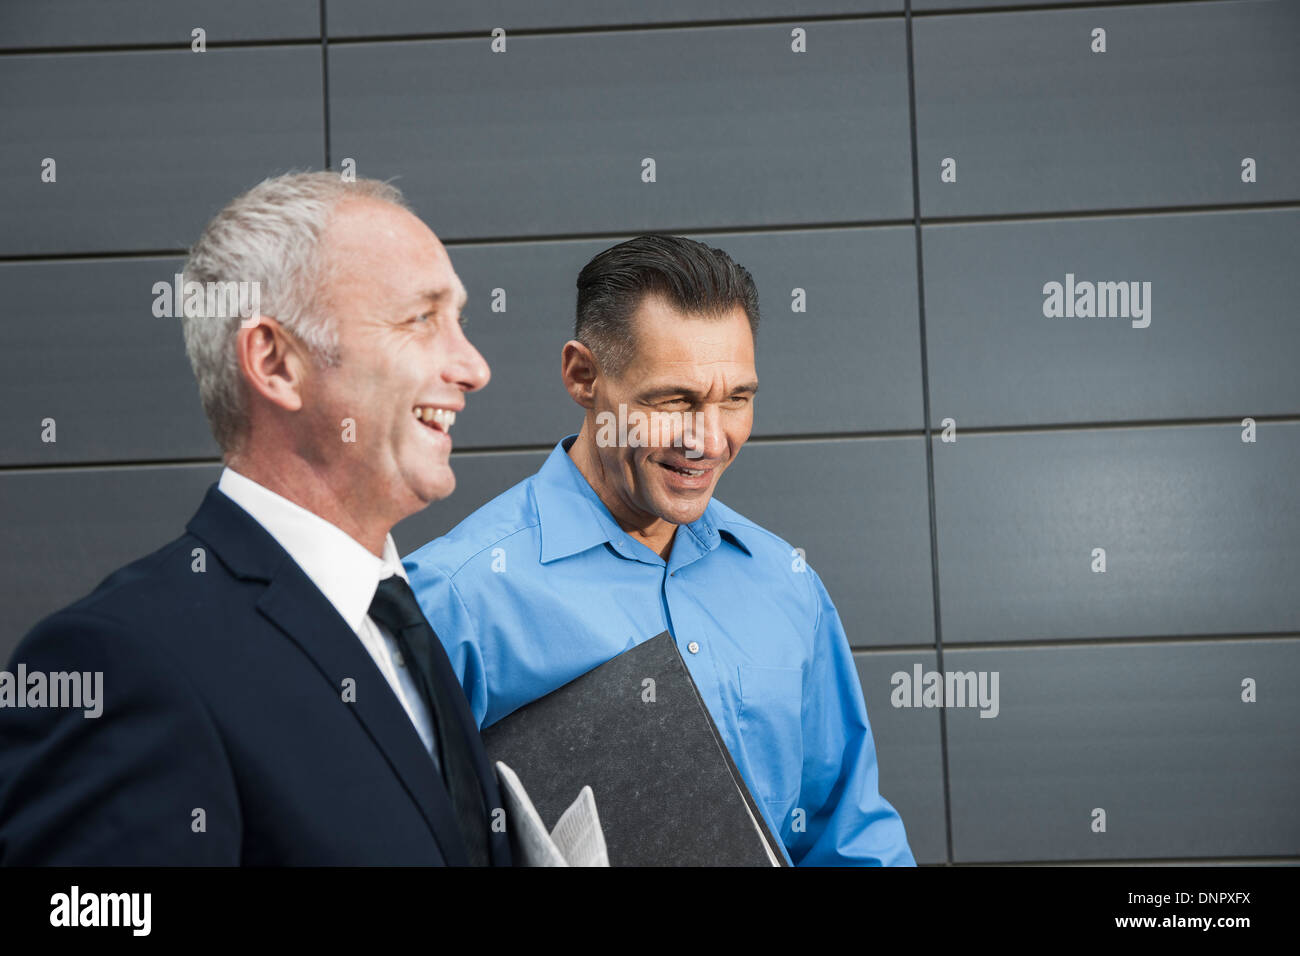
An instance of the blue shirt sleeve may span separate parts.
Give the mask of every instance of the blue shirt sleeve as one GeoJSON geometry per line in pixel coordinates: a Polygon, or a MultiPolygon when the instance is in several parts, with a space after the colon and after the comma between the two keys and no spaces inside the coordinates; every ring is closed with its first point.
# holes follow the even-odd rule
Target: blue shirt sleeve
{"type": "Polygon", "coordinates": [[[792,859],[798,866],[915,866],[899,813],[879,794],[875,746],[856,667],[840,618],[819,576],[809,567],[818,606],[811,662],[803,695],[802,732],[804,752],[803,780],[798,805],[782,824],[782,836],[792,859]]]}

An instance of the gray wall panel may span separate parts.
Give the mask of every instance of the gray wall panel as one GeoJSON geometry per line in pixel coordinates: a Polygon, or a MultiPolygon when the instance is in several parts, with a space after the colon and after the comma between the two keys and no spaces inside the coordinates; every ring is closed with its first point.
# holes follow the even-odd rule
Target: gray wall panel
{"type": "Polygon", "coordinates": [[[877,229],[705,236],[696,238],[723,249],[752,271],[759,290],[762,314],[756,354],[761,386],[755,407],[755,435],[779,435],[919,429],[923,422],[914,230],[909,227],[877,229]],[[792,289],[805,289],[807,312],[792,312],[792,289]]]}
{"type": "MultiPolygon", "coordinates": [[[[1050,2],[1051,6],[1078,5],[1097,5],[1100,0],[912,0],[911,7],[914,12],[953,11],[995,7],[1000,8],[1045,6],[1050,2]]],[[[1156,2],[1186,2],[1186,0],[1152,0],[1156,2]]],[[[1101,0],[1101,2],[1123,2],[1123,0],[1101,0]]]]}
{"type": "Polygon", "coordinates": [[[203,415],[196,383],[187,359],[179,319],[154,317],[154,282],[171,284],[182,260],[158,258],[103,261],[62,261],[0,264],[0,299],[6,306],[0,321],[0,464],[11,465],[216,457],[218,452],[203,415]],[[56,442],[42,441],[44,419],[54,418],[56,442]]]}
{"type": "Polygon", "coordinates": [[[850,643],[859,647],[932,643],[934,638],[925,460],[922,438],[771,442],[748,444],[719,481],[717,498],[806,553],[806,561],[818,573],[836,605],[850,643]]]}
{"type": "Polygon", "coordinates": [[[1300,170],[1291,159],[1300,152],[1300,66],[1300,3],[1224,2],[921,17],[914,24],[919,182],[924,216],[945,216],[1300,200],[1300,170]],[[1245,156],[1258,161],[1258,183],[1242,183],[1240,163],[1245,156]],[[949,157],[957,159],[957,182],[940,182],[940,162],[949,157]],[[1091,30],[1106,28],[1108,53],[1091,53],[1091,30]]]}
{"type": "MultiPolygon", "coordinates": [[[[453,435],[455,446],[460,449],[514,444],[537,445],[551,444],[580,427],[583,410],[575,404],[563,387],[560,376],[560,352],[573,331],[576,275],[593,255],[613,244],[614,240],[452,246],[447,250],[468,294],[466,334],[490,365],[491,377],[485,389],[466,396],[466,410],[458,415],[453,435]],[[505,312],[492,312],[494,289],[504,290],[505,312]]],[[[429,222],[436,233],[442,228],[437,221],[429,222]]]]}
{"type": "Polygon", "coordinates": [[[0,57],[0,112],[7,130],[0,142],[0,255],[184,249],[196,239],[204,224],[225,202],[269,174],[320,166],[323,156],[322,74],[319,48],[216,49],[203,54],[170,51],[96,54],[19,55],[0,57]],[[42,161],[48,157],[57,162],[57,182],[42,182],[42,161]]]}
{"type": "Polygon", "coordinates": [[[1238,425],[956,436],[956,443],[934,442],[935,492],[944,642],[1288,632],[1300,631],[1300,606],[1294,586],[1300,575],[1300,424],[1260,424],[1256,444],[1243,443],[1238,425]],[[1093,548],[1106,550],[1106,572],[1092,572],[1093,548]]]}
{"type": "Polygon", "coordinates": [[[42,618],[85,595],[116,569],[153,551],[182,534],[186,523],[198,508],[208,486],[219,478],[220,468],[214,464],[134,468],[69,469],[0,473],[0,501],[4,501],[4,521],[0,523],[0,575],[6,583],[0,637],[0,661],[5,660],[23,635],[42,618]]]}
{"type": "MultiPolygon", "coordinates": [[[[879,229],[708,235],[694,237],[725,251],[754,274],[762,310],[757,359],[762,391],[756,405],[755,435],[822,434],[835,431],[899,430],[921,428],[922,412],[916,296],[914,234],[909,227],[879,229]],[[795,313],[791,308],[793,288],[805,290],[807,312],[795,313]]],[[[467,334],[489,362],[493,377],[484,391],[468,396],[466,414],[455,425],[458,448],[546,443],[578,429],[583,414],[560,384],[560,356],[563,344],[572,334],[576,275],[591,257],[619,241],[611,240],[452,246],[451,259],[470,295],[467,334]],[[506,312],[492,312],[493,289],[505,290],[506,312]]]]}
{"type": "Polygon", "coordinates": [[[1300,294],[1300,274],[1292,267],[1300,239],[1300,211],[1271,210],[1143,217],[928,226],[923,229],[932,421],[936,426],[948,416],[964,427],[978,426],[1300,414],[1299,327],[1295,320],[1300,294]],[[1135,283],[1140,294],[1149,281],[1150,300],[1147,318],[1138,318],[1131,309],[1117,317],[1045,317],[1044,283],[1067,284],[1067,272],[1076,283],[1135,283]]]}
{"type": "Polygon", "coordinates": [[[378,36],[459,32],[475,30],[486,32],[498,27],[508,30],[548,29],[618,25],[718,21],[751,18],[790,18],[807,15],[841,15],[903,11],[903,0],[657,0],[653,4],[640,0],[565,0],[561,3],[539,3],[534,0],[443,0],[435,5],[423,0],[327,0],[329,37],[378,36]]]}
{"type": "Polygon", "coordinates": [[[911,218],[905,40],[900,20],[855,22],[825,21],[809,26],[809,54],[792,54],[784,26],[637,31],[515,38],[505,54],[494,54],[479,39],[344,45],[330,51],[331,154],[336,163],[354,158],[358,174],[400,178],[399,183],[444,239],[574,233],[621,233],[669,229],[911,218]],[[642,160],[656,159],[657,182],[642,183],[642,160]]]}
{"type": "Polygon", "coordinates": [[[1294,811],[1300,780],[1300,698],[1293,692],[1300,680],[1300,639],[991,650],[945,651],[945,670],[999,672],[999,713],[995,719],[981,718],[976,708],[949,708],[947,725],[955,862],[1293,855],[1300,853],[1300,820],[1294,811]],[[1242,702],[1242,679],[1257,680],[1257,703],[1242,702]],[[1106,810],[1106,832],[1092,832],[1093,809],[1106,810]]]}
{"type": "Polygon", "coordinates": [[[194,27],[204,28],[208,44],[234,41],[320,38],[320,18],[318,0],[277,0],[273,4],[258,0],[148,0],[6,0],[0,7],[0,49],[47,47],[84,47],[129,44],[172,44],[189,49],[194,27]]]}
{"type": "Polygon", "coordinates": [[[911,671],[913,663],[921,663],[926,671],[936,669],[936,656],[933,651],[856,653],[855,661],[862,686],[876,749],[880,791],[899,813],[906,831],[909,845],[918,864],[944,863],[947,857],[942,755],[938,710],[904,709],[891,706],[891,674],[899,670],[911,671]]]}

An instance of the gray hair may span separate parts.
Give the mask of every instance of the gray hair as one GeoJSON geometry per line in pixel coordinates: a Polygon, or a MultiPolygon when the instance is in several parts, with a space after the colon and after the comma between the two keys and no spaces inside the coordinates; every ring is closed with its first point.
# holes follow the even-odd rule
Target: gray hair
{"type": "MultiPolygon", "coordinates": [[[[320,240],[337,206],[346,199],[369,198],[408,208],[400,190],[386,182],[370,179],[343,180],[338,172],[291,173],[267,179],[230,202],[212,219],[190,251],[182,272],[185,283],[249,283],[257,291],[258,313],[273,317],[306,347],[320,365],[336,365],[339,359],[337,326],[322,285],[326,255],[320,240]]],[[[200,398],[214,437],[224,453],[236,451],[244,436],[247,412],[245,389],[237,359],[236,338],[242,320],[239,315],[210,315],[202,307],[191,309],[188,295],[182,322],[187,354],[198,382],[200,398]]]]}

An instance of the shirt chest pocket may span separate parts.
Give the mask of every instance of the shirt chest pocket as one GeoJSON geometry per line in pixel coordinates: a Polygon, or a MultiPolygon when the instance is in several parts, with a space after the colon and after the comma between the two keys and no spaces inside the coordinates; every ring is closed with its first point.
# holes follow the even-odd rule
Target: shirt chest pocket
{"type": "Polygon", "coordinates": [[[802,672],[799,668],[768,667],[740,665],[739,672],[741,705],[739,716],[740,729],[753,778],[762,792],[754,795],[768,803],[788,803],[796,799],[800,791],[803,759],[801,716],[802,694],[802,672]]]}

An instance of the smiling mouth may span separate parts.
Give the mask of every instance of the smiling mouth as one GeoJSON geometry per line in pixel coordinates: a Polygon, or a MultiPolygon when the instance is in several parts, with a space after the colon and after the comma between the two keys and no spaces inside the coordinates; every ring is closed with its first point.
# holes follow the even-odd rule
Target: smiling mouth
{"type": "Polygon", "coordinates": [[[673,465],[663,462],[656,462],[662,467],[670,471],[688,477],[696,478],[707,474],[708,469],[692,469],[673,465]]]}
{"type": "Polygon", "coordinates": [[[428,406],[417,406],[412,409],[414,417],[426,426],[434,430],[449,434],[451,428],[455,421],[456,413],[447,409],[428,406]]]}

